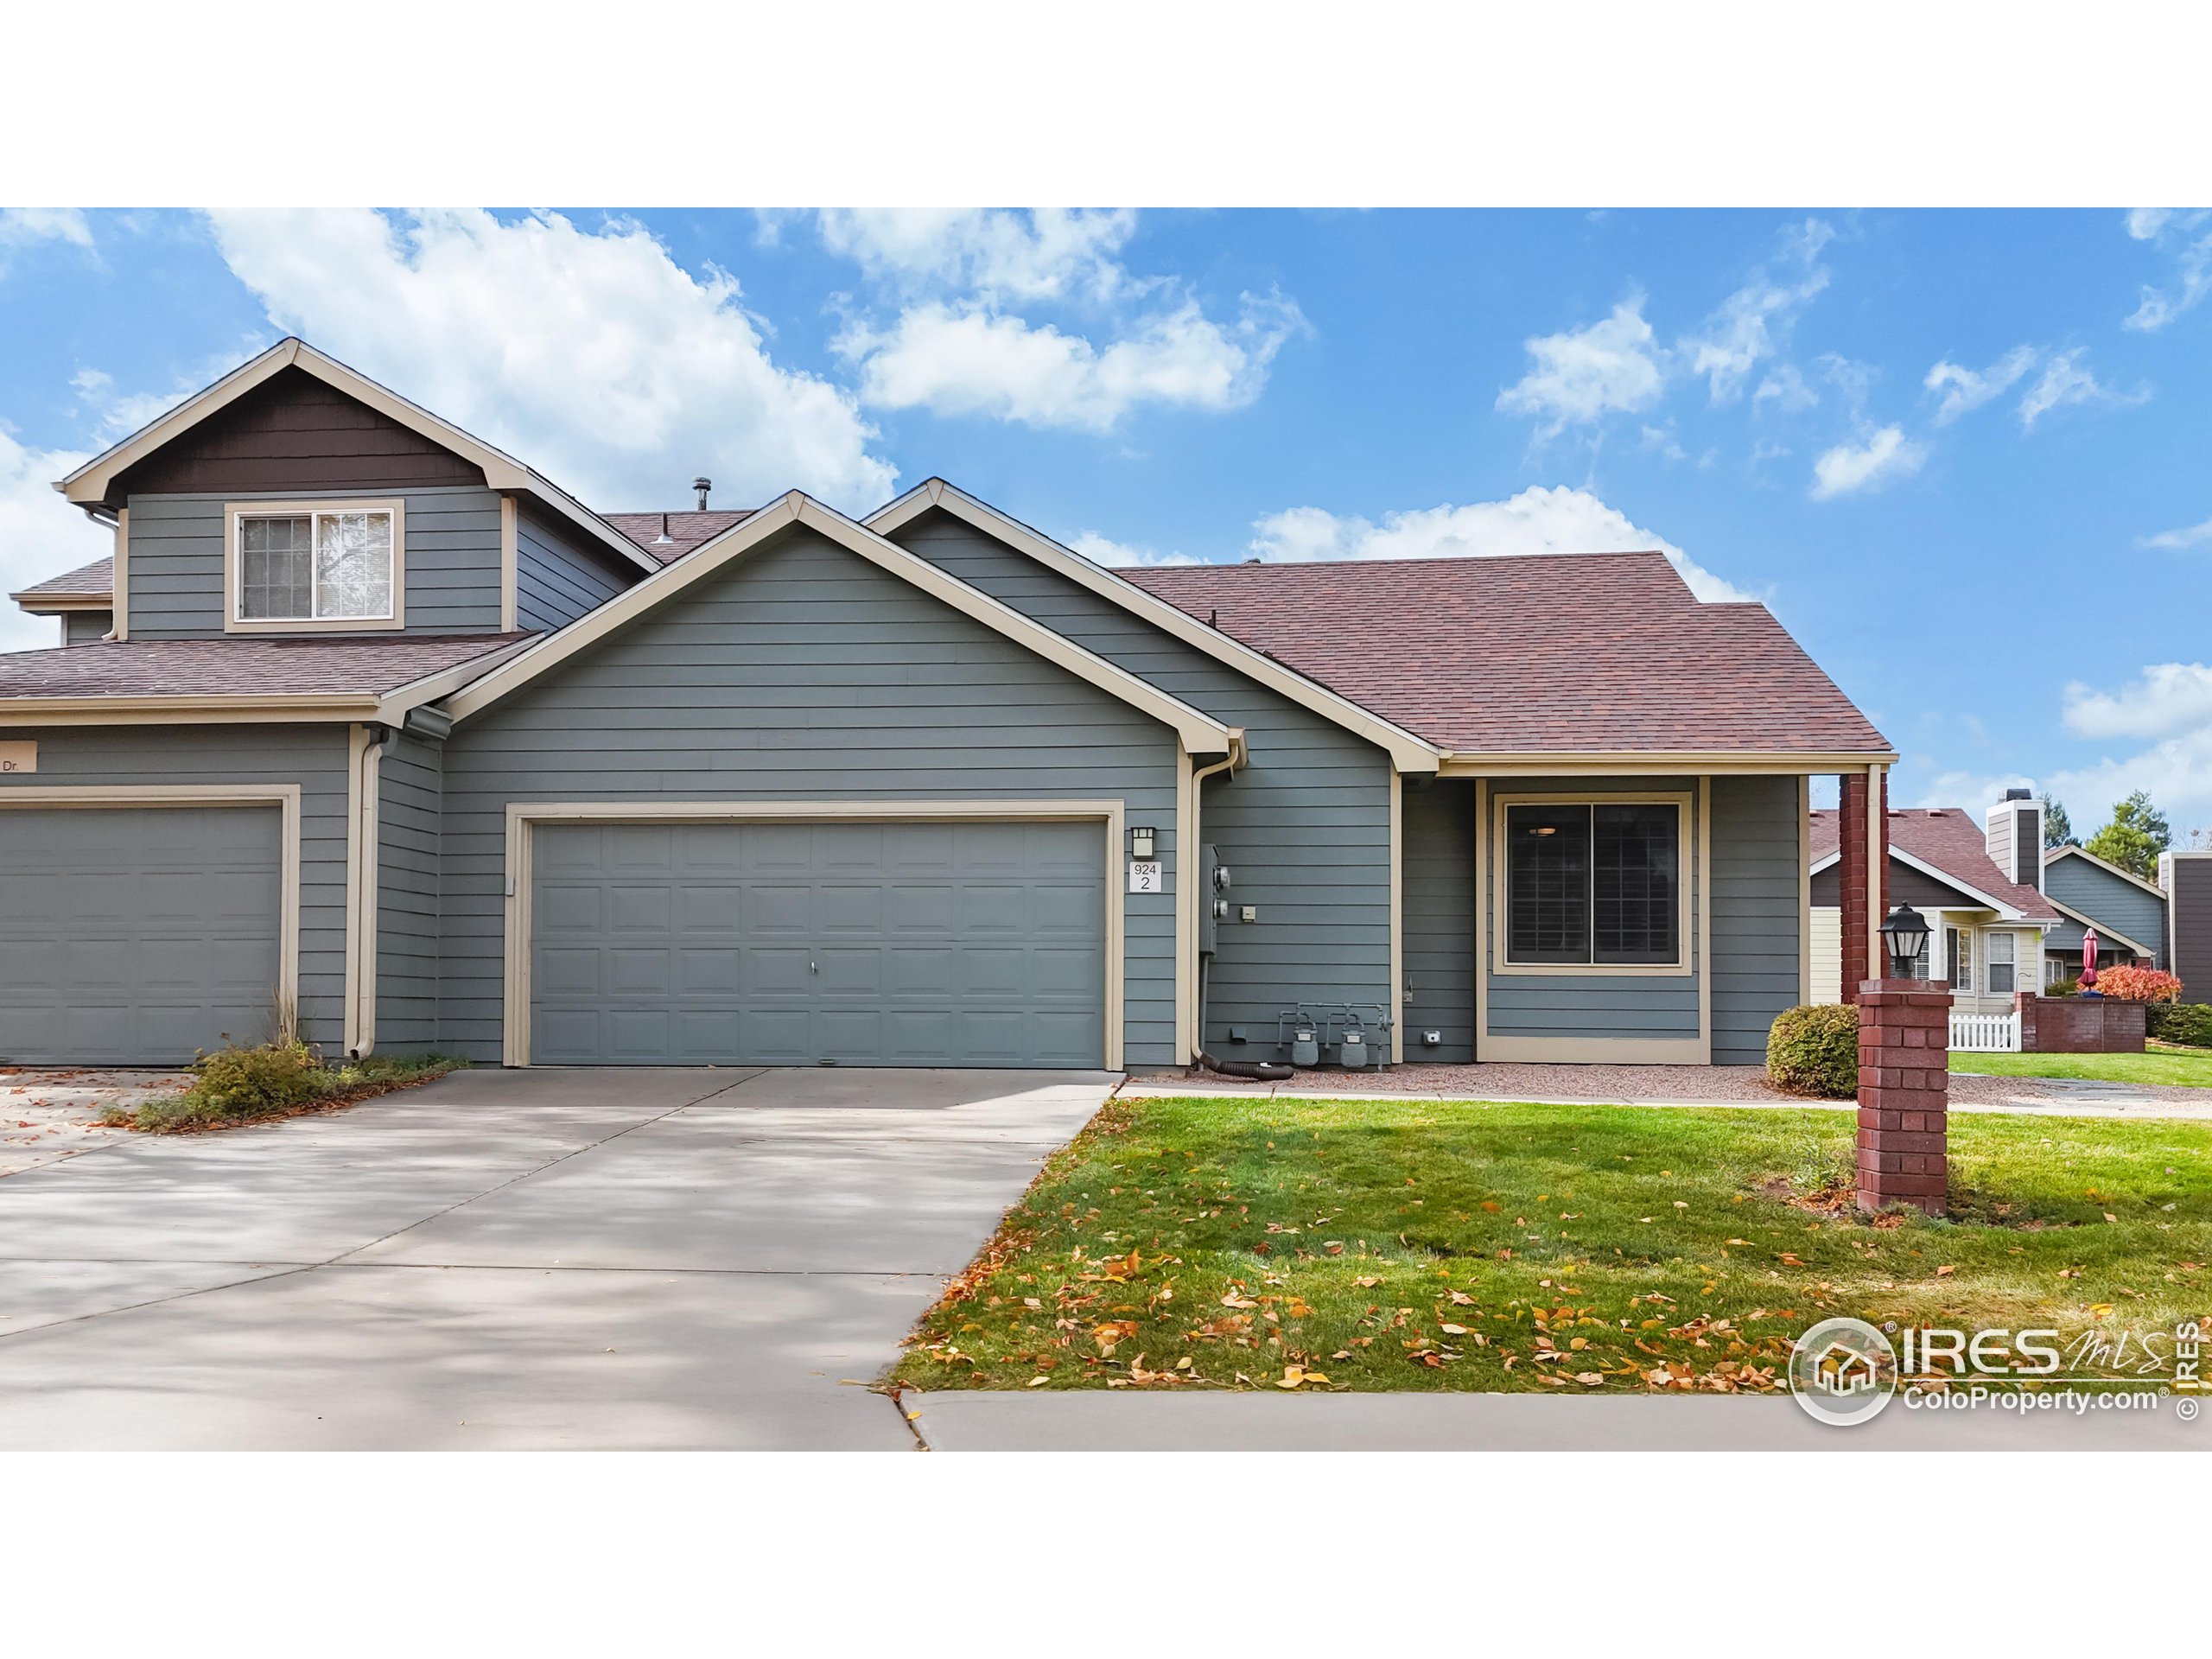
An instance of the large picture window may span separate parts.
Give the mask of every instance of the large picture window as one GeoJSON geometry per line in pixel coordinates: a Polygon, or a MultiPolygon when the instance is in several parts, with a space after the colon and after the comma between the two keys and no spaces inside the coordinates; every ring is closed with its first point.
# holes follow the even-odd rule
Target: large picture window
{"type": "Polygon", "coordinates": [[[401,577],[399,507],[397,503],[238,505],[230,509],[230,626],[275,628],[304,626],[329,629],[398,626],[401,577]]]}
{"type": "Polygon", "coordinates": [[[1681,810],[1672,803],[1600,803],[1507,805],[1504,820],[1506,965],[1671,966],[1681,962],[1681,810]]]}

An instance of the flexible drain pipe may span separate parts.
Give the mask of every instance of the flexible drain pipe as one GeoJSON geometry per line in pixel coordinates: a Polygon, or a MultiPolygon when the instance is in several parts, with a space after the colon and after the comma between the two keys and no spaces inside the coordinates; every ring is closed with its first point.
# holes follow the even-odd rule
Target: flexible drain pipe
{"type": "MultiPolygon", "coordinates": [[[[1218,1059],[1205,1049],[1205,1036],[1211,963],[1210,955],[1200,955],[1198,965],[1196,1027],[1198,1039],[1195,1059],[1200,1067],[1220,1075],[1262,1081],[1284,1081],[1294,1075],[1292,1066],[1275,1062],[1218,1059]]],[[[1195,879],[1201,865],[1203,782],[1210,777],[1240,768],[1248,759],[1242,729],[1231,731],[1230,753],[1223,760],[1197,770],[1192,774],[1192,831],[1190,847],[1180,855],[1187,873],[1185,879],[1195,879]]],[[[1214,903],[1212,893],[1200,893],[1201,904],[1214,903]]]]}

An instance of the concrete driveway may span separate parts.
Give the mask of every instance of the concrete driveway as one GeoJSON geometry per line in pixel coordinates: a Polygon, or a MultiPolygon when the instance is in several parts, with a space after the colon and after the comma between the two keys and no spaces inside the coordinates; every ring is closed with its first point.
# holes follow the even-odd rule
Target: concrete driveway
{"type": "Polygon", "coordinates": [[[1115,1079],[1105,1074],[764,1070],[487,1071],[468,1071],[335,1114],[211,1136],[133,1137],[0,1179],[0,1449],[914,1448],[916,1442],[893,1402],[868,1390],[913,1321],[971,1256],[1043,1161],[1099,1108],[1115,1079]]]}

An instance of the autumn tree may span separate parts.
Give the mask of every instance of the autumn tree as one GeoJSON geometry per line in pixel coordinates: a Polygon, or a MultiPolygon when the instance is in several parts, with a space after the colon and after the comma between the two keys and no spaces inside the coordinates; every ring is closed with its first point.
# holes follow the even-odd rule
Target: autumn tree
{"type": "Polygon", "coordinates": [[[2145,880],[2155,880],[2158,855],[2170,848],[2172,835],[2167,820],[2152,804],[2145,791],[2137,791],[2114,807],[2112,820],[2085,843],[2088,853],[2145,880]]]}

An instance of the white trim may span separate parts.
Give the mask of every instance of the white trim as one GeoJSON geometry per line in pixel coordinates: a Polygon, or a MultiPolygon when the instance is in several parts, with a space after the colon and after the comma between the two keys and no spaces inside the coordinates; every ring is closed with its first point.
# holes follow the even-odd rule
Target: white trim
{"type": "MultiPolygon", "coordinates": [[[[1839,861],[1840,856],[1840,849],[1830,851],[1811,864],[1808,874],[1817,874],[1839,861]]],[[[1809,834],[1804,838],[1809,842],[1809,834]]]]}
{"type": "Polygon", "coordinates": [[[1404,850],[1403,777],[1394,766],[1389,778],[1389,957],[1391,1064],[1403,1064],[1406,995],[1403,913],[1404,850]]]}
{"type": "Polygon", "coordinates": [[[503,632],[516,632],[518,624],[518,503],[515,495],[503,493],[500,496],[500,628],[503,632]]]}
{"type": "Polygon", "coordinates": [[[1809,1005],[1813,1001],[1812,879],[1814,873],[1810,858],[1810,774],[1799,774],[1797,789],[1799,889],[1799,933],[1800,940],[1798,1002],[1809,1005]]]}
{"type": "Polygon", "coordinates": [[[274,805],[280,810],[279,951],[277,995],[297,1010],[301,894],[301,786],[296,784],[16,786],[0,787],[0,809],[41,807],[126,808],[137,807],[203,807],[220,805],[274,805]]]}
{"type": "Polygon", "coordinates": [[[1696,926],[1692,945],[1692,969],[1695,976],[1699,1013],[1699,1039],[1705,1051],[1700,1064],[1711,1063],[1713,971],[1709,959],[1713,878],[1710,777],[1700,777],[1697,789],[1696,866],[1693,873],[1696,899],[1696,926]]]}
{"type": "Polygon", "coordinates": [[[1700,814],[1694,836],[1690,821],[1698,791],[1543,791],[1493,792],[1491,830],[1495,842],[1492,907],[1503,912],[1510,893],[1509,845],[1504,823],[1510,808],[1519,805],[1652,804],[1674,806],[1677,813],[1677,854],[1681,865],[1675,909],[1675,955],[1664,963],[1523,963],[1509,961],[1507,931],[1499,927],[1489,960],[1497,974],[1510,976],[1627,977],[1687,977],[1695,973],[1697,950],[1691,933],[1704,927],[1701,903],[1694,906],[1681,887],[1694,880],[1694,894],[1701,901],[1709,886],[1689,868],[1693,861],[1701,861],[1707,815],[1700,814]]]}
{"type": "MultiPolygon", "coordinates": [[[[2114,928],[2070,906],[2046,893],[2044,899],[2065,918],[2098,933],[2101,940],[2119,944],[2138,955],[2155,960],[2159,953],[2154,949],[2143,945],[2114,928]]],[[[2049,925],[2045,925],[2044,931],[2049,931],[2049,925]]]]}
{"type": "Polygon", "coordinates": [[[2069,844],[2049,850],[2043,858],[2045,870],[2060,857],[2077,856],[2107,873],[2130,883],[2164,900],[2170,896],[2166,890],[2087,851],[2084,848],[2069,844]]]}
{"type": "Polygon", "coordinates": [[[120,642],[128,640],[128,609],[129,590],[128,572],[129,510],[127,505],[117,509],[111,566],[112,639],[120,642]]]}
{"type": "Polygon", "coordinates": [[[1885,976],[1885,951],[1879,927],[1885,918],[1886,866],[1878,864],[1873,855],[1878,846],[1886,858],[1890,852],[1886,830],[1885,771],[1879,766],[1869,765],[1866,772],[1866,814],[1864,844],[1866,849],[1866,971],[1877,979],[1885,976]]]}
{"type": "Polygon", "coordinates": [[[1104,1070],[1122,1071],[1125,1046],[1126,896],[1122,890],[1126,805],[1121,799],[509,802],[505,809],[503,1065],[530,1065],[532,833],[539,823],[698,822],[930,821],[1098,822],[1104,825],[1104,1070]]]}
{"type": "Polygon", "coordinates": [[[289,366],[296,366],[481,468],[488,487],[497,491],[526,491],[543,501],[643,571],[657,570],[658,563],[627,537],[532,469],[295,337],[280,341],[57,482],[55,487],[74,504],[91,505],[105,501],[118,474],[289,366]]]}
{"type": "Polygon", "coordinates": [[[448,710],[458,724],[789,528],[804,527],[817,533],[1175,730],[1187,753],[1228,753],[1231,728],[944,571],[919,556],[794,490],[671,564],[528,648],[451,699],[448,710]]]}
{"type": "Polygon", "coordinates": [[[1822,772],[1840,768],[1858,772],[1872,762],[1886,764],[1897,759],[1894,753],[1685,751],[1634,751],[1452,753],[1445,754],[1439,775],[1448,779],[1482,776],[1495,778],[1543,777],[1586,773],[1676,776],[1822,772]]]}
{"type": "Polygon", "coordinates": [[[227,634],[280,634],[391,632],[404,628],[406,570],[404,500],[397,497],[336,497],[231,501],[224,503],[224,632],[227,634]],[[388,613],[381,615],[353,617],[245,618],[240,615],[243,552],[242,522],[248,518],[307,517],[310,522],[308,556],[311,575],[319,560],[318,545],[320,522],[325,517],[380,513],[389,517],[391,563],[388,613]]]}
{"type": "Polygon", "coordinates": [[[1177,765],[1174,845],[1172,874],[1175,925],[1175,1063],[1179,1067],[1191,1065],[1195,1052],[1195,983],[1199,860],[1196,842],[1198,816],[1193,762],[1188,753],[1179,749],[1177,765]]]}
{"type": "Polygon", "coordinates": [[[346,959],[343,1048],[348,1058],[365,1058],[373,1051],[376,1023],[378,930],[380,888],[379,836],[380,779],[384,745],[372,743],[366,725],[354,724],[348,732],[346,959]]]}
{"type": "Polygon", "coordinates": [[[1472,854],[1477,886],[1476,925],[1475,1023],[1473,1033],[1473,1059],[1478,1063],[1490,1058],[1487,1017],[1492,931],[1491,914],[1493,906],[1486,843],[1490,786],[1486,779],[1476,779],[1472,854]]]}
{"type": "Polygon", "coordinates": [[[1188,613],[940,479],[932,478],[874,512],[863,521],[867,529],[888,537],[931,508],[942,510],[1239,671],[1310,710],[1386,749],[1397,770],[1428,773],[1437,771],[1441,753],[1435,746],[1275,660],[1201,622],[1188,613]]]}
{"type": "Polygon", "coordinates": [[[1973,899],[1996,913],[1998,919],[2032,924],[2036,918],[2029,918],[2018,908],[1982,892],[1950,873],[1925,860],[1892,844],[1889,849],[1891,856],[1912,868],[1973,899]]]}

